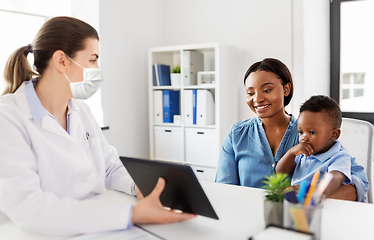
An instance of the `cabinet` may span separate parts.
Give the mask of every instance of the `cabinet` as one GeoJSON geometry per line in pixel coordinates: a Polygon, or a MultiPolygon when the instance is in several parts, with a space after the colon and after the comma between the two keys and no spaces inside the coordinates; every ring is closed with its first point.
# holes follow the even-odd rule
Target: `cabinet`
{"type": "Polygon", "coordinates": [[[232,124],[238,120],[238,82],[242,81],[238,74],[237,51],[235,47],[219,43],[197,44],[176,46],[158,47],[149,49],[148,56],[149,121],[150,149],[151,159],[177,162],[190,165],[200,180],[214,181],[215,173],[222,141],[232,124]],[[180,116],[175,116],[173,123],[165,123],[161,117],[164,104],[160,101],[163,91],[179,91],[179,109],[180,116]],[[177,66],[181,68],[181,79],[171,86],[155,86],[154,75],[154,64],[168,65],[171,69],[177,66]],[[202,109],[203,104],[196,102],[197,109],[193,114],[192,103],[189,99],[195,93],[198,99],[211,104],[206,105],[207,109],[202,109]],[[208,121],[204,121],[204,113],[208,114],[208,121]],[[194,122],[191,117],[194,113],[196,117],[194,122]]]}

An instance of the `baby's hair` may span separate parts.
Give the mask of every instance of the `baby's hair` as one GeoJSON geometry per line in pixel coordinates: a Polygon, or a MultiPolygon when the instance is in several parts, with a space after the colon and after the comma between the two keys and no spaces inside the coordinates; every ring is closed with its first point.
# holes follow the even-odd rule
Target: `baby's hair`
{"type": "Polygon", "coordinates": [[[327,114],[332,125],[337,128],[340,128],[342,121],[342,113],[338,104],[335,100],[327,96],[321,95],[317,95],[313,96],[301,105],[300,109],[300,113],[305,112],[303,111],[308,111],[316,113],[325,113],[327,114]]]}

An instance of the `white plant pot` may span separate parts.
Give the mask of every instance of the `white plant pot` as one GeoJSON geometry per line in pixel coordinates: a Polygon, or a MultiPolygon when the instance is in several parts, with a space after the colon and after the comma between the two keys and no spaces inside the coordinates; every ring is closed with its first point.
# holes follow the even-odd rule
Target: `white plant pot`
{"type": "Polygon", "coordinates": [[[181,74],[179,73],[171,73],[170,75],[171,81],[171,85],[174,86],[181,86],[181,74]]]}
{"type": "Polygon", "coordinates": [[[265,225],[274,224],[274,225],[283,226],[283,203],[277,202],[272,202],[265,199],[264,202],[264,215],[265,225]]]}

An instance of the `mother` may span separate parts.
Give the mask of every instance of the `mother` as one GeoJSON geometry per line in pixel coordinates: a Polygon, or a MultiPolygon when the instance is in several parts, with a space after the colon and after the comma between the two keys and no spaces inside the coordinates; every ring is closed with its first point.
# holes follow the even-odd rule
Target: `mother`
{"type": "MultiPolygon", "coordinates": [[[[278,161],[290,148],[298,143],[298,131],[295,117],[285,111],[285,107],[291,101],[293,93],[293,83],[291,73],[285,64],[276,59],[267,58],[262,61],[257,62],[250,66],[244,77],[244,84],[246,88],[247,97],[246,101],[251,110],[257,115],[257,117],[238,122],[233,125],[227,134],[223,141],[220,153],[216,178],[216,182],[252,187],[261,187],[266,176],[273,174],[278,161]]],[[[356,201],[365,201],[369,184],[363,167],[359,165],[352,158],[351,169],[352,181],[350,185],[345,185],[339,189],[336,193],[329,197],[333,198],[356,201]]]]}

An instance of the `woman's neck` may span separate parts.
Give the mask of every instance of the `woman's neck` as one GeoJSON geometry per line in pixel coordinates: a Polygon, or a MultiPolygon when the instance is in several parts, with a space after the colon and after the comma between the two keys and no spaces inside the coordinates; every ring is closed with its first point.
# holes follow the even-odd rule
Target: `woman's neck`
{"type": "Polygon", "coordinates": [[[291,119],[291,116],[287,115],[284,109],[283,109],[276,114],[268,118],[261,118],[262,123],[268,142],[272,152],[273,156],[275,156],[277,152],[282,140],[285,133],[287,131],[288,125],[291,119]]]}
{"type": "Polygon", "coordinates": [[[281,128],[282,129],[288,126],[289,122],[290,122],[291,116],[286,113],[284,109],[283,109],[276,114],[268,118],[261,118],[261,120],[263,124],[264,129],[277,129],[281,128]]]}
{"type": "Polygon", "coordinates": [[[50,71],[46,71],[40,78],[35,90],[42,104],[46,110],[56,118],[66,117],[67,108],[68,102],[71,97],[71,92],[69,83],[62,74],[57,74],[50,71]]]}

